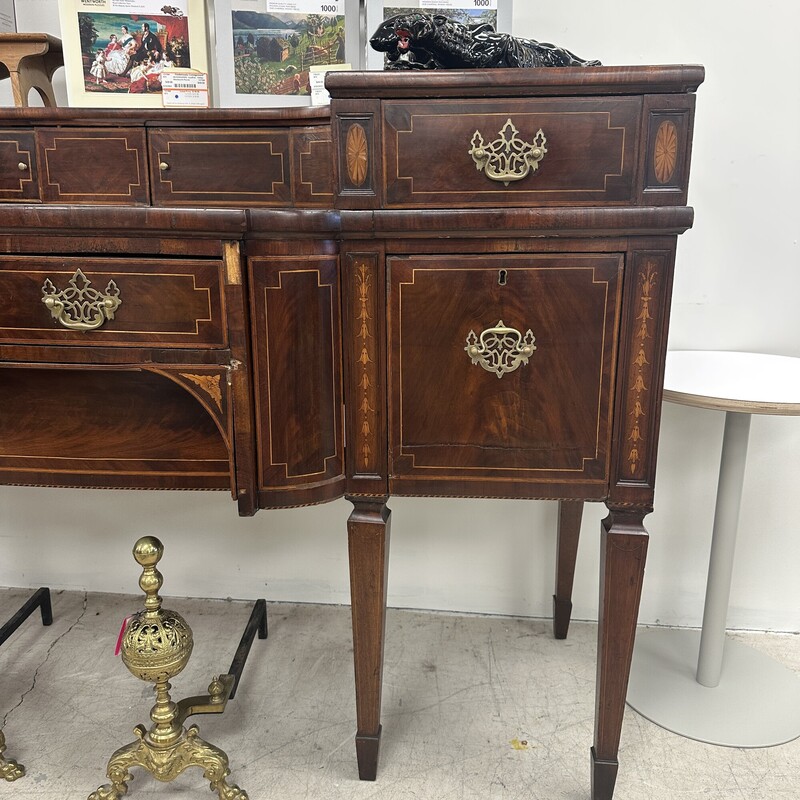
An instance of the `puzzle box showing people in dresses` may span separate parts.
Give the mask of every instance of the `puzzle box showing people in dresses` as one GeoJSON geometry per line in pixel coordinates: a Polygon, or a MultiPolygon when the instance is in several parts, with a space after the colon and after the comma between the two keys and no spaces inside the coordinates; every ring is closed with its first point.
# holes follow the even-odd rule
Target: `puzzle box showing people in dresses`
{"type": "Polygon", "coordinates": [[[161,105],[162,73],[167,70],[184,69],[206,70],[205,16],[203,0],[106,0],[60,0],[62,34],[64,38],[68,88],[71,105],[161,105]],[[142,97],[156,94],[155,102],[142,97]]]}

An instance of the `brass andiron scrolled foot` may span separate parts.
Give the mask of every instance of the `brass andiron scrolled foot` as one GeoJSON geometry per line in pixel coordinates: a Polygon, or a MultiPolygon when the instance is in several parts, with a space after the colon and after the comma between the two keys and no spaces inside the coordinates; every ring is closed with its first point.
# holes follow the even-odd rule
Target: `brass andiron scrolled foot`
{"type": "Polygon", "coordinates": [[[248,800],[248,794],[235,784],[229,784],[225,781],[230,773],[227,756],[223,751],[200,738],[198,726],[192,725],[177,743],[169,748],[155,749],[146,740],[147,732],[144,726],[138,726],[133,730],[138,740],[122,747],[111,756],[107,772],[112,784],[106,784],[90,795],[89,800],[118,800],[128,792],[128,783],[133,777],[129,770],[136,766],[144,768],[160,781],[169,782],[189,767],[195,766],[203,769],[205,778],[210,782],[210,788],[218,793],[220,800],[248,800]]]}
{"type": "Polygon", "coordinates": [[[6,760],[3,756],[6,749],[6,745],[4,733],[0,729],[0,777],[9,782],[14,781],[21,777],[25,774],[25,768],[12,759],[6,760]]]}
{"type": "Polygon", "coordinates": [[[155,537],[142,537],[133,549],[134,558],[144,569],[138,584],[146,594],[145,609],[131,618],[122,641],[121,650],[123,662],[135,677],[155,683],[156,701],[150,713],[152,724],[149,730],[140,724],[134,730],[137,740],[116,750],[108,762],[107,773],[110,783],[100,787],[89,796],[89,800],[117,800],[127,794],[132,767],[141,767],[162,782],[172,781],[189,767],[199,767],[221,800],[248,800],[248,794],[236,785],[227,783],[230,772],[228,758],[222,750],[200,738],[197,726],[185,727],[184,722],[192,714],[223,713],[228,700],[233,697],[251,645],[257,631],[261,639],[267,636],[265,600],[257,600],[229,672],[212,680],[207,695],[195,696],[176,703],[170,698],[171,679],[185,668],[193,648],[192,630],[179,614],[162,608],[158,593],[164,579],[156,567],[163,554],[163,545],[155,537]]]}

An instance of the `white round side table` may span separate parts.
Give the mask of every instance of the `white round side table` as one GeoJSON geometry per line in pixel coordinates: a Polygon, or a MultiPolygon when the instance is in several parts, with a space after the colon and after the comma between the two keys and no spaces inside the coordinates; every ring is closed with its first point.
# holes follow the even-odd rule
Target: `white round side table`
{"type": "Polygon", "coordinates": [[[724,411],[726,415],[702,630],[670,629],[646,629],[637,634],[627,698],[630,707],[657,725],[689,738],[718,745],[741,747],[765,747],[784,743],[800,736],[800,676],[766,656],[727,637],[725,632],[751,414],[800,415],[800,358],[749,353],[706,351],[670,351],[667,356],[663,399],[685,405],[724,411]]]}

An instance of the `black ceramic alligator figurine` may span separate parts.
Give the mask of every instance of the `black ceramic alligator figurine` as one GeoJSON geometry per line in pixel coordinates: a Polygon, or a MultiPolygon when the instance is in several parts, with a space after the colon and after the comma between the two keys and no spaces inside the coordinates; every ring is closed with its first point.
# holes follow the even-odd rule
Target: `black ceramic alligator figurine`
{"type": "Polygon", "coordinates": [[[549,44],[496,32],[489,23],[465,25],[443,16],[416,12],[391,17],[380,26],[370,40],[371,47],[387,54],[386,69],[410,69],[415,70],[520,67],[600,66],[600,61],[581,59],[566,49],[549,44]]]}

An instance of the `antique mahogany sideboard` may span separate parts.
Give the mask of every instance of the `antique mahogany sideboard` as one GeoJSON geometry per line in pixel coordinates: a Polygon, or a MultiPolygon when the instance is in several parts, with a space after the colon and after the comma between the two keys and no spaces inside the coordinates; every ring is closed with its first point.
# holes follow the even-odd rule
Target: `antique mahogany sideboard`
{"type": "Polygon", "coordinates": [[[374,780],[378,761],[390,495],[560,499],[559,546],[554,612],[555,636],[566,637],[582,501],[604,501],[610,511],[602,526],[601,590],[592,797],[611,798],[647,543],[643,519],[652,508],[663,370],[676,239],[694,219],[686,200],[696,87],[704,80],[701,66],[330,74],[331,109],[148,112],[5,108],[0,133],[0,483],[83,487],[229,489],[242,513],[348,497],[355,507],[348,522],[356,678],[358,774],[374,780]]]}

